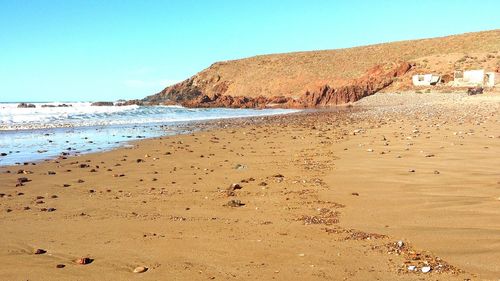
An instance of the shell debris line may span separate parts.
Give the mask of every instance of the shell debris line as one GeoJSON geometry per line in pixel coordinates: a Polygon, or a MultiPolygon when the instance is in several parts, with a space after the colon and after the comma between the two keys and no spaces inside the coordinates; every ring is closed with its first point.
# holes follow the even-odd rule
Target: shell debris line
{"type": "Polygon", "coordinates": [[[446,273],[455,274],[464,273],[464,271],[455,267],[438,257],[437,257],[426,251],[417,251],[407,242],[399,241],[386,244],[382,246],[374,246],[373,248],[388,253],[386,254],[401,256],[403,259],[403,263],[398,266],[398,272],[403,273],[427,273],[431,272],[440,273],[446,273]]]}

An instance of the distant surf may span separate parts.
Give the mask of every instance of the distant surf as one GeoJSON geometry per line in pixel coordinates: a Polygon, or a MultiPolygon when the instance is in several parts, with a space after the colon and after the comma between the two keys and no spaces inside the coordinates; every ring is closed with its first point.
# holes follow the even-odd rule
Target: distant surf
{"type": "Polygon", "coordinates": [[[180,106],[92,106],[89,102],[69,103],[50,102],[52,103],[31,103],[36,107],[18,108],[18,103],[0,103],[0,165],[8,165],[19,164],[53,158],[62,155],[74,155],[107,150],[121,146],[132,140],[185,133],[188,125],[199,121],[232,118],[264,116],[292,113],[299,110],[275,109],[228,109],[224,108],[198,109],[185,108],[180,106]]]}
{"type": "Polygon", "coordinates": [[[54,103],[31,103],[36,107],[32,108],[18,108],[18,103],[0,103],[0,130],[17,130],[74,127],[118,125],[146,124],[172,122],[209,120],[214,119],[260,116],[280,114],[294,112],[297,110],[277,109],[229,109],[225,108],[199,109],[186,108],[179,106],[139,106],[135,105],[123,106],[92,106],[90,102],[66,103],[52,102],[54,103]]]}

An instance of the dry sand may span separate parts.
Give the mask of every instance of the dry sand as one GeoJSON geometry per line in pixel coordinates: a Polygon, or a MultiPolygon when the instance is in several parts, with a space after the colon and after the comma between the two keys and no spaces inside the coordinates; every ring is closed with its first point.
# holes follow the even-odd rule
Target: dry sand
{"type": "Polygon", "coordinates": [[[0,168],[0,280],[370,280],[496,280],[500,278],[500,96],[492,94],[469,97],[462,94],[407,94],[380,94],[365,99],[342,113],[330,111],[229,122],[221,128],[185,135],[134,142],[134,147],[29,165],[0,168]],[[74,261],[86,257],[92,259],[91,264],[81,265],[74,261]],[[237,207],[228,206],[231,200],[239,200],[245,205],[237,207]],[[140,265],[148,268],[145,273],[132,273],[140,265]],[[25,177],[30,181],[15,187],[20,177],[25,177]],[[428,264],[432,270],[428,274],[420,271],[428,264]],[[39,247],[47,253],[33,254],[39,247]],[[408,266],[417,266],[415,271],[408,270],[408,266]]]}

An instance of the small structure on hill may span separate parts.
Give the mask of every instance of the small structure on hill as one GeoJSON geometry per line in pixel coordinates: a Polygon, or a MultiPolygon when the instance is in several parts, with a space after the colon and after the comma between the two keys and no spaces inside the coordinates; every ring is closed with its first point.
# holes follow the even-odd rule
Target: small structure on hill
{"type": "Polygon", "coordinates": [[[488,87],[493,87],[497,84],[500,83],[500,81],[495,81],[500,79],[496,79],[498,73],[492,72],[486,72],[484,82],[485,80],[485,86],[488,87]]]}
{"type": "Polygon", "coordinates": [[[414,86],[428,86],[435,85],[440,82],[441,78],[440,76],[432,74],[416,74],[418,75],[413,75],[412,80],[414,86]]]}
{"type": "Polygon", "coordinates": [[[466,71],[458,70],[454,72],[454,77],[453,86],[458,87],[479,87],[477,86],[486,87],[494,87],[496,83],[495,80],[496,76],[496,72],[485,72],[483,68],[478,70],[468,70],[466,71]]]}
{"type": "Polygon", "coordinates": [[[482,69],[478,70],[469,70],[465,71],[459,70],[455,71],[454,76],[454,85],[459,86],[483,86],[484,80],[484,71],[485,70],[482,69]]]}

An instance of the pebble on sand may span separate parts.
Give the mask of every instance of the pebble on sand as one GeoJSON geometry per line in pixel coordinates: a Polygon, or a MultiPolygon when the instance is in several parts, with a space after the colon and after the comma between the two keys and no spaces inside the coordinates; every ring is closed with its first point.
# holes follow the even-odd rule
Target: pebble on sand
{"type": "Polygon", "coordinates": [[[93,262],[93,259],[86,257],[82,258],[80,258],[75,261],[76,263],[81,265],[85,265],[89,264],[93,262]]]}
{"type": "Polygon", "coordinates": [[[241,185],[237,183],[234,183],[232,184],[227,188],[226,192],[227,196],[234,196],[236,195],[235,190],[243,189],[241,185]]]}
{"type": "Polygon", "coordinates": [[[133,271],[135,273],[142,273],[147,271],[148,269],[149,268],[142,266],[138,266],[140,267],[136,267],[133,271]]]}
{"type": "Polygon", "coordinates": [[[421,268],[421,270],[423,273],[427,273],[431,271],[431,267],[429,266],[425,266],[421,268]]]}
{"type": "Polygon", "coordinates": [[[403,248],[401,247],[405,246],[405,243],[401,240],[399,240],[396,244],[396,246],[399,248],[403,248]]]}
{"type": "Polygon", "coordinates": [[[25,183],[31,181],[27,178],[25,177],[21,177],[17,179],[17,182],[23,184],[21,183],[25,183]]]}
{"type": "Polygon", "coordinates": [[[230,200],[226,205],[226,206],[233,207],[238,207],[246,205],[239,200],[232,199],[234,200],[230,200]]]}
{"type": "Polygon", "coordinates": [[[33,253],[36,255],[39,255],[47,253],[46,252],[46,250],[42,249],[36,249],[36,251],[35,249],[33,253]]]}

